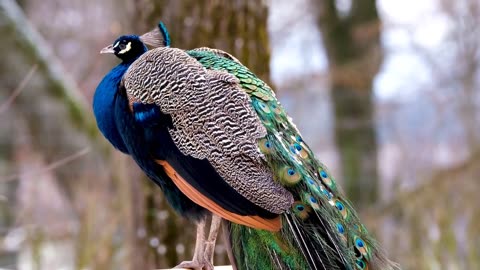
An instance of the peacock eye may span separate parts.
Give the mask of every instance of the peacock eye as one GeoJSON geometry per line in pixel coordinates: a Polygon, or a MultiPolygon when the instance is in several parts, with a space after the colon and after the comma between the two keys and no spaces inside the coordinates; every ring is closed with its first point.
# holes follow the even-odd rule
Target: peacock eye
{"type": "Polygon", "coordinates": [[[120,45],[119,43],[119,47],[122,51],[123,50],[126,48],[126,45],[122,43],[120,45]]]}

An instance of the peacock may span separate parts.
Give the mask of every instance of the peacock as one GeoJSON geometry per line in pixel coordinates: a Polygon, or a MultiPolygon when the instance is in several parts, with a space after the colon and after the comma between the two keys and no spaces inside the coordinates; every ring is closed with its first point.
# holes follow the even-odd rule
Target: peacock
{"type": "Polygon", "coordinates": [[[160,23],[156,29],[139,37],[134,35],[123,36],[100,52],[114,54],[123,61],[106,75],[96,90],[93,107],[99,128],[112,145],[121,151],[132,156],[146,174],[161,187],[167,200],[178,213],[197,222],[197,242],[193,260],[179,266],[212,270],[211,259],[221,217],[234,269],[395,269],[399,267],[387,259],[358,217],[351,204],[345,199],[330,172],[315,156],[269,86],[256,76],[235,57],[224,51],[204,47],[190,50],[184,50],[170,47],[170,38],[164,24],[160,23]],[[205,217],[213,215],[209,239],[204,239],[205,217]],[[156,47],[148,51],[145,44],[156,47]]]}

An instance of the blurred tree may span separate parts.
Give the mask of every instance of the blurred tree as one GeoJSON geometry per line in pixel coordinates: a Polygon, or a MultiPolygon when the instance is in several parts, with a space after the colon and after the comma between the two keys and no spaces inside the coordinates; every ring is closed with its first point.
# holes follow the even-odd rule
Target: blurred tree
{"type": "MultiPolygon", "coordinates": [[[[71,252],[66,248],[51,250],[60,253],[59,257],[77,256],[78,269],[97,264],[100,260],[95,254],[99,250],[108,250],[112,243],[108,237],[113,235],[113,229],[117,224],[113,212],[107,210],[116,206],[120,213],[123,209],[119,200],[108,200],[105,206],[107,214],[98,213],[94,207],[83,207],[88,203],[94,203],[101,200],[99,194],[115,191],[118,182],[107,176],[109,168],[106,145],[101,143],[89,106],[70,77],[66,73],[49,45],[30,23],[15,1],[7,0],[0,2],[0,32],[6,39],[0,46],[2,50],[10,52],[0,64],[0,77],[3,89],[16,89],[10,92],[6,90],[9,99],[3,100],[0,114],[2,130],[8,133],[12,147],[10,157],[16,172],[9,177],[2,177],[2,186],[20,180],[14,198],[7,197],[7,204],[15,214],[15,228],[25,231],[28,236],[20,240],[21,245],[12,248],[21,255],[31,247],[33,255],[19,259],[19,269],[25,269],[29,264],[44,268],[55,269],[45,261],[49,259],[41,251],[47,246],[52,246],[59,241],[67,239],[71,252]],[[84,224],[92,228],[93,218],[101,223],[115,226],[105,226],[102,237],[98,237],[98,231],[91,230],[84,234],[75,230],[86,231],[84,224]],[[80,251],[75,255],[72,247],[76,244],[80,251]],[[82,240],[74,244],[74,239],[78,234],[82,240]],[[93,185],[97,194],[88,193],[93,185]],[[74,161],[67,166],[63,166],[67,160],[74,161]],[[81,219],[83,215],[90,216],[89,220],[81,219]],[[82,223],[78,227],[68,225],[82,223]],[[5,130],[9,125],[13,128],[5,130]]],[[[111,257],[106,256],[101,260],[105,263],[111,263],[111,257]]],[[[74,266],[72,260],[58,268],[74,266]]],[[[11,228],[2,228],[2,232],[10,232],[11,228]]]]}
{"type": "MultiPolygon", "coordinates": [[[[441,73],[444,77],[437,79],[443,82],[447,79],[449,83],[458,83],[456,96],[459,100],[459,113],[460,119],[464,127],[467,146],[472,156],[478,155],[480,151],[480,134],[478,128],[478,97],[479,93],[478,82],[478,75],[480,68],[480,64],[478,57],[480,50],[480,41],[478,38],[478,25],[480,21],[480,5],[479,1],[466,0],[464,1],[454,1],[442,0],[438,2],[441,10],[450,20],[453,25],[448,38],[453,41],[453,48],[449,48],[457,61],[455,68],[449,67],[441,73]]],[[[431,67],[436,71],[439,69],[434,61],[430,61],[431,67]]],[[[435,56],[429,55],[428,58],[432,59],[435,56]]]]}
{"type": "Polygon", "coordinates": [[[379,36],[380,30],[380,23],[375,0],[358,0],[350,2],[350,7],[340,9],[336,0],[314,1],[317,8],[318,23],[323,35],[324,45],[326,50],[330,68],[331,85],[335,119],[335,136],[341,159],[342,174],[345,188],[349,198],[358,205],[367,204],[376,200],[378,191],[377,160],[377,150],[373,116],[374,109],[372,95],[372,83],[382,61],[382,55],[379,36]]]}
{"type": "MultiPolygon", "coordinates": [[[[421,14],[425,17],[441,17],[447,19],[449,26],[444,32],[439,31],[442,40],[428,44],[416,37],[421,30],[418,24],[397,25],[389,22],[392,28],[405,30],[410,36],[410,54],[419,58],[428,70],[430,80],[425,86],[421,85],[416,97],[435,105],[435,116],[419,116],[432,123],[431,127],[422,126],[422,130],[408,130],[403,136],[410,136],[422,142],[422,136],[426,137],[426,144],[412,153],[412,144],[408,143],[401,147],[412,157],[410,161],[406,158],[396,163],[409,168],[408,180],[405,176],[398,177],[403,183],[408,182],[411,187],[401,189],[382,211],[376,211],[376,215],[382,212],[384,221],[374,221],[384,228],[393,223],[398,228],[407,228],[409,235],[405,235],[404,230],[390,229],[384,232],[388,245],[384,246],[402,265],[403,269],[480,269],[480,245],[479,207],[465,207],[465,205],[480,205],[478,180],[480,176],[480,139],[478,125],[478,77],[480,65],[478,58],[480,48],[478,24],[480,23],[480,3],[475,0],[463,0],[457,1],[439,0],[435,10],[421,14]],[[438,163],[437,159],[442,148],[448,149],[449,161],[438,163]],[[449,132],[457,132],[453,144],[448,140],[449,132]],[[422,168],[422,162],[429,164],[422,168]],[[417,153],[422,151],[423,157],[417,153]]],[[[410,101],[406,106],[413,107],[417,101],[410,101]]],[[[414,86],[419,87],[418,82],[408,82],[414,86]]],[[[399,46],[396,50],[404,52],[399,46]]],[[[408,113],[406,109],[403,114],[408,113]]]]}

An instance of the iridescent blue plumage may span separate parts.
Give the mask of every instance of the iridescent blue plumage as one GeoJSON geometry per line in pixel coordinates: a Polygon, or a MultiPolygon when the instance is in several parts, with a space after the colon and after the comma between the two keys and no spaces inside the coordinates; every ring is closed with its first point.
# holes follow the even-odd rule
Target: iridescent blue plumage
{"type": "Polygon", "coordinates": [[[177,189],[162,167],[157,163],[153,157],[160,159],[164,158],[166,153],[173,151],[174,146],[166,129],[169,124],[168,116],[162,114],[157,106],[133,103],[132,109],[121,85],[122,77],[132,63],[141,55],[148,50],[138,35],[128,35],[120,37],[111,45],[100,52],[103,53],[113,53],[123,61],[110,71],[102,80],[96,90],[93,101],[93,109],[98,126],[102,133],[115,148],[131,156],[151,180],[155,182],[164,192],[166,199],[178,213],[189,218],[196,220],[204,216],[205,210],[194,203],[177,189]]]}
{"type": "Polygon", "coordinates": [[[114,107],[118,87],[123,76],[132,62],[136,60],[141,55],[147,51],[146,47],[137,35],[126,35],[120,37],[110,46],[101,51],[101,53],[113,53],[123,60],[122,62],[114,68],[102,79],[95,92],[93,100],[93,109],[97,122],[98,127],[102,133],[109,141],[113,146],[124,153],[128,153],[125,145],[119,133],[114,120],[114,107]]]}
{"type": "Polygon", "coordinates": [[[136,103],[133,103],[133,108],[135,120],[143,126],[148,127],[157,125],[162,121],[160,108],[154,104],[143,104],[138,102],[134,102],[136,103]]]}
{"type": "Polygon", "coordinates": [[[128,64],[121,63],[113,69],[105,76],[96,89],[93,100],[93,109],[97,122],[98,127],[106,139],[117,149],[124,153],[128,154],[126,147],[119,133],[115,123],[114,104],[117,96],[114,89],[117,89],[119,83],[123,75],[128,68],[128,64]]]}

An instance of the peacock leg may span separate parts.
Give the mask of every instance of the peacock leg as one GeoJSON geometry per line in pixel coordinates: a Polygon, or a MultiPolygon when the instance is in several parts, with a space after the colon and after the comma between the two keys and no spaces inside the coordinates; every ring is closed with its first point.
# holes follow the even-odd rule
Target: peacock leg
{"type": "Polygon", "coordinates": [[[212,269],[214,268],[207,264],[204,259],[205,243],[206,245],[205,238],[205,233],[206,219],[202,219],[201,221],[197,223],[196,243],[195,246],[194,255],[191,261],[184,261],[179,264],[174,268],[184,268],[197,270],[208,269],[212,269]]]}
{"type": "Polygon", "coordinates": [[[221,224],[222,218],[214,214],[212,214],[212,218],[209,235],[207,240],[205,244],[205,247],[204,258],[206,262],[213,266],[213,258],[216,241],[217,237],[221,224]]]}

